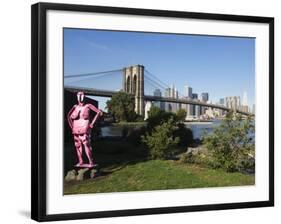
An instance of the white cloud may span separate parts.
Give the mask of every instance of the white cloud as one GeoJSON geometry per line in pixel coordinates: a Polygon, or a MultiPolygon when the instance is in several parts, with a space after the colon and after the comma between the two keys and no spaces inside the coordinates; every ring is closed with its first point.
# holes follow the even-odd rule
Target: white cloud
{"type": "Polygon", "coordinates": [[[110,49],[107,45],[101,44],[92,40],[85,40],[83,41],[87,41],[90,47],[94,48],[98,50],[100,50],[109,51],[110,49]]]}

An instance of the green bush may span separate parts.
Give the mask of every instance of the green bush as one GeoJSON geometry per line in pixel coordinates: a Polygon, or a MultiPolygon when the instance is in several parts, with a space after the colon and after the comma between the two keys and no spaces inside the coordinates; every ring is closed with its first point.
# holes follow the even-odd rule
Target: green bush
{"type": "Polygon", "coordinates": [[[160,125],[164,122],[166,122],[170,120],[172,120],[173,123],[176,123],[176,114],[170,112],[166,112],[157,107],[154,107],[153,105],[148,113],[147,126],[149,132],[151,132],[155,127],[160,125]]]}
{"type": "Polygon", "coordinates": [[[174,136],[179,138],[179,143],[177,145],[186,147],[186,146],[194,144],[193,143],[193,134],[191,129],[184,127],[186,126],[182,123],[178,123],[180,124],[177,124],[177,127],[174,132],[174,136]]]}
{"type": "Polygon", "coordinates": [[[218,128],[216,128],[212,134],[206,135],[204,136],[203,141],[204,144],[211,154],[213,160],[211,165],[215,168],[222,168],[229,172],[239,171],[252,169],[253,170],[255,166],[254,158],[253,157],[255,149],[254,138],[253,134],[255,129],[253,118],[249,116],[245,119],[240,115],[229,112],[226,117],[218,128]]]}
{"type": "Polygon", "coordinates": [[[145,134],[147,130],[147,129],[144,125],[143,127],[131,129],[128,133],[127,136],[127,141],[136,146],[140,145],[142,143],[141,138],[142,135],[146,135],[145,134]]]}
{"type": "Polygon", "coordinates": [[[193,151],[191,150],[186,152],[181,155],[179,161],[181,163],[191,163],[204,165],[208,166],[211,164],[213,164],[212,157],[208,151],[209,150],[204,149],[200,149],[199,151],[198,149],[193,151]]]}
{"type": "Polygon", "coordinates": [[[193,143],[193,134],[191,130],[185,127],[184,123],[186,115],[186,111],[183,109],[178,110],[176,114],[175,113],[167,112],[161,110],[157,107],[152,107],[149,112],[148,114],[147,125],[147,132],[150,133],[156,128],[154,127],[161,125],[162,123],[170,121],[173,125],[175,127],[173,130],[173,137],[178,137],[179,141],[177,146],[185,146],[189,145],[193,143]]]}
{"type": "Polygon", "coordinates": [[[164,159],[172,155],[173,155],[173,150],[175,147],[179,142],[179,138],[173,136],[173,133],[176,128],[173,119],[171,119],[159,125],[154,128],[151,134],[149,133],[145,133],[147,134],[142,136],[142,142],[146,144],[149,150],[150,157],[153,159],[164,159]]]}
{"type": "Polygon", "coordinates": [[[194,163],[194,154],[193,156],[192,152],[185,152],[187,153],[183,153],[180,157],[179,162],[182,163],[194,163]]]}

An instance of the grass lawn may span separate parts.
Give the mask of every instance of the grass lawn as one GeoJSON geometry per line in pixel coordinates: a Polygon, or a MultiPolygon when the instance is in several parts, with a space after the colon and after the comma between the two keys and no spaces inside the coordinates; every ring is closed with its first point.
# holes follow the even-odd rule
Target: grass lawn
{"type": "Polygon", "coordinates": [[[255,184],[255,176],[239,173],[228,173],[222,170],[211,169],[192,164],[182,164],[177,161],[165,160],[166,161],[158,160],[147,160],[145,161],[141,161],[131,162],[119,167],[115,168],[113,172],[91,179],[80,182],[73,182],[65,183],[64,188],[64,194],[98,193],[105,192],[119,192],[136,191],[159,190],[172,189],[195,188],[211,187],[232,186],[251,185],[255,184]]]}

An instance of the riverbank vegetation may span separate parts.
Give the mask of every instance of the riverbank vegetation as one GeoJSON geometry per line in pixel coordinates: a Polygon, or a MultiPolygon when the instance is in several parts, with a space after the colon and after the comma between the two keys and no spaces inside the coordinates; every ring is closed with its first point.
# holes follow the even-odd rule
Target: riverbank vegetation
{"type": "Polygon", "coordinates": [[[248,116],[244,120],[241,115],[230,112],[226,116],[221,125],[217,128],[214,131],[211,135],[205,135],[203,142],[206,147],[210,153],[213,159],[212,166],[215,168],[222,168],[229,172],[236,171],[242,171],[249,170],[254,171],[255,167],[255,124],[252,116],[248,116]]]}
{"type": "Polygon", "coordinates": [[[245,118],[238,114],[234,114],[233,112],[229,112],[226,116],[221,125],[214,129],[211,134],[205,133],[203,136],[203,141],[202,149],[196,151],[190,150],[186,153],[182,155],[181,161],[183,162],[203,164],[215,169],[220,168],[225,170],[228,172],[233,172],[237,171],[255,173],[255,124],[253,120],[253,117],[249,116],[245,118]]]}
{"type": "Polygon", "coordinates": [[[152,107],[148,114],[147,125],[147,129],[144,135],[141,136],[142,141],[149,150],[149,154],[152,159],[164,159],[171,158],[177,152],[179,147],[186,147],[193,143],[193,137],[191,129],[186,128],[183,122],[186,116],[186,111],[182,109],[178,110],[177,114],[166,112],[161,110],[157,107],[152,107]]]}

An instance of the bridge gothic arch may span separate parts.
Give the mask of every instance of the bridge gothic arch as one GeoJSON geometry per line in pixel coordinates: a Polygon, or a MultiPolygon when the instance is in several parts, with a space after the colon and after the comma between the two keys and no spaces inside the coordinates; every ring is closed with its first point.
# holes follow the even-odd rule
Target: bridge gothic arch
{"type": "Polygon", "coordinates": [[[142,65],[135,65],[133,66],[125,67],[123,70],[123,91],[134,95],[135,97],[135,112],[140,115],[144,117],[144,66],[142,65]]]}
{"type": "Polygon", "coordinates": [[[132,92],[135,96],[136,95],[137,87],[137,75],[135,74],[133,75],[132,88],[132,92]]]}
{"type": "Polygon", "coordinates": [[[126,78],[126,86],[125,87],[126,91],[124,91],[129,93],[130,91],[130,86],[131,88],[130,84],[131,82],[131,78],[132,77],[128,76],[126,78]]]}

